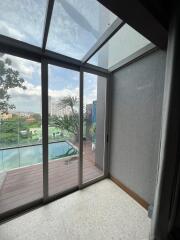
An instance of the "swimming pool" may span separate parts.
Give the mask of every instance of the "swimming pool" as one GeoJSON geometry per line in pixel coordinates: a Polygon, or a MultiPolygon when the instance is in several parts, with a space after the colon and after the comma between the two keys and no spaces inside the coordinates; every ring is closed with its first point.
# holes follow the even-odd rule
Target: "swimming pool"
{"type": "MultiPolygon", "coordinates": [[[[20,147],[0,150],[0,171],[6,170],[10,170],[16,168],[17,168],[34,165],[35,164],[42,163],[42,143],[37,145],[20,147]]],[[[78,153],[78,149],[73,145],[69,142],[65,141],[61,141],[59,142],[49,143],[48,146],[48,153],[49,161],[51,161],[59,159],[59,160],[65,157],[76,156],[78,153]]]]}

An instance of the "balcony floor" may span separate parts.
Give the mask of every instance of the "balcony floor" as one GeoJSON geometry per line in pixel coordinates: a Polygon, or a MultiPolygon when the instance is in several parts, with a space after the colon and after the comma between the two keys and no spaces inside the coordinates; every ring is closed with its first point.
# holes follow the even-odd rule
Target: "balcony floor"
{"type": "MultiPolygon", "coordinates": [[[[43,183],[42,179],[43,175],[42,170],[42,164],[38,164],[27,167],[12,170],[7,173],[5,180],[2,187],[0,191],[0,214],[7,211],[31,202],[38,199],[42,198],[43,192],[43,183]]],[[[49,161],[49,195],[53,195],[57,193],[63,192],[63,191],[78,185],[78,169],[79,159],[70,160],[70,161],[60,159],[60,160],[49,161]]],[[[84,147],[83,181],[86,182],[100,176],[104,173],[94,165],[94,154],[91,150],[90,144],[85,144],[84,147]]]]}
{"type": "Polygon", "coordinates": [[[112,239],[117,240],[148,240],[151,222],[147,215],[147,211],[143,208],[128,195],[110,180],[106,179],[95,184],[85,189],[76,192],[26,214],[1,225],[0,228],[0,239],[3,240],[51,240],[108,240],[112,239]]]}

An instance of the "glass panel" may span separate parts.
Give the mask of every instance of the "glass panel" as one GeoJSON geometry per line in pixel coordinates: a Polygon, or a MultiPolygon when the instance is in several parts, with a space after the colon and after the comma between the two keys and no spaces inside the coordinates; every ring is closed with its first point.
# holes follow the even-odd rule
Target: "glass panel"
{"type": "Polygon", "coordinates": [[[104,167],[104,158],[105,128],[106,106],[106,78],[91,74],[87,73],[84,73],[84,95],[83,99],[84,109],[83,134],[83,183],[103,175],[104,167]]]}
{"type": "Polygon", "coordinates": [[[87,62],[90,63],[106,69],[107,69],[111,67],[120,61],[124,59],[140,49],[144,47],[150,43],[150,41],[148,40],[128,25],[126,23],[105,45],[87,62]]]}
{"type": "Polygon", "coordinates": [[[1,169],[3,169],[4,168],[3,163],[3,151],[0,151],[0,166],[0,171],[3,171],[1,169]]]}
{"type": "Polygon", "coordinates": [[[19,150],[18,148],[14,148],[16,149],[2,150],[3,169],[4,170],[10,170],[15,168],[19,168],[20,166],[19,150]]]}
{"type": "Polygon", "coordinates": [[[12,0],[4,0],[6,1],[1,1],[0,14],[0,34],[26,42],[34,45],[41,46],[42,44],[42,34],[43,36],[44,23],[46,14],[47,0],[12,0]]]}
{"type": "Polygon", "coordinates": [[[64,191],[68,189],[78,185],[78,175],[79,153],[79,72],[54,66],[49,64],[49,104],[49,121],[48,125],[49,145],[49,157],[49,195],[53,195],[64,191]]]}
{"type": "Polygon", "coordinates": [[[43,193],[42,188],[42,146],[41,142],[42,138],[41,119],[41,64],[2,53],[0,55],[0,121],[0,214],[28,203],[37,199],[42,198],[43,193]]]}
{"type": "Polygon", "coordinates": [[[19,149],[20,159],[20,166],[28,166],[38,164],[38,163],[42,163],[42,145],[38,145],[38,144],[34,146],[32,146],[21,148],[19,149]]]}
{"type": "Polygon", "coordinates": [[[68,56],[78,59],[82,59],[88,51],[96,42],[99,38],[111,25],[117,17],[97,1],[93,0],[55,0],[55,3],[48,37],[47,46],[48,49],[62,54],[68,56]]]}

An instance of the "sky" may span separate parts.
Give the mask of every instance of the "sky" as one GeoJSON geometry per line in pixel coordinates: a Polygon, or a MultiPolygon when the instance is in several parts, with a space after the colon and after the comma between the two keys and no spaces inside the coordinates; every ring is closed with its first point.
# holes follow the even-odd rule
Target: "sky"
{"type": "MultiPolygon", "coordinates": [[[[93,7],[100,4],[93,0],[82,1],[76,0],[62,0],[64,1],[56,0],[47,44],[48,49],[78,58],[83,56],[86,52],[94,43],[100,35],[98,31],[99,23],[98,11],[91,12],[93,7]],[[75,9],[71,8],[76,5],[75,9]]],[[[47,3],[45,0],[5,0],[7,1],[2,1],[0,11],[0,33],[5,35],[37,46],[41,46],[47,3]]],[[[41,113],[41,67],[39,63],[16,57],[5,54],[0,58],[3,59],[10,58],[12,61],[12,67],[20,72],[20,75],[25,79],[26,90],[17,88],[9,90],[10,97],[10,102],[16,105],[16,111],[41,113]]],[[[64,96],[79,96],[79,73],[75,71],[65,69],[53,66],[49,66],[49,96],[55,99],[61,98],[64,96]]],[[[96,93],[97,89],[96,82],[96,77],[90,74],[85,77],[86,85],[84,101],[85,103],[89,103],[96,99],[96,93]]],[[[103,10],[99,8],[101,12],[103,10]]]]}
{"type": "MultiPolygon", "coordinates": [[[[95,0],[55,0],[54,10],[53,11],[47,43],[47,49],[75,58],[81,59],[94,44],[106,29],[113,23],[116,18],[117,17],[95,0]]],[[[7,36],[41,47],[47,4],[47,0],[6,0],[1,2],[0,15],[0,34],[7,36]]],[[[27,89],[25,90],[17,88],[9,90],[10,97],[10,102],[16,105],[16,111],[25,112],[34,112],[41,113],[41,68],[40,63],[33,62],[28,60],[5,54],[0,58],[3,59],[10,58],[12,61],[12,68],[17,70],[20,72],[20,76],[24,78],[27,89]]],[[[66,96],[79,96],[79,72],[65,69],[49,65],[49,94],[54,100],[66,96]]],[[[97,76],[90,74],[85,75],[84,103],[86,104],[90,103],[97,98],[97,76]]]]}
{"type": "Polygon", "coordinates": [[[4,0],[6,1],[1,1],[0,16],[0,33],[7,36],[20,40],[21,40],[34,45],[40,46],[42,41],[42,34],[44,26],[45,15],[46,11],[47,1],[43,0],[4,0]]]}
{"type": "MultiPolygon", "coordinates": [[[[92,46],[94,45],[101,36],[111,25],[117,18],[116,16],[103,6],[97,0],[55,0],[46,47],[52,51],[81,60],[92,46]]],[[[41,47],[48,0],[5,0],[1,1],[0,16],[0,34],[23,41],[27,43],[41,47]]],[[[16,89],[9,90],[11,97],[10,101],[16,104],[18,111],[41,112],[41,68],[40,64],[16,57],[8,56],[12,61],[12,67],[20,72],[21,76],[25,79],[25,84],[28,90],[16,89]]],[[[127,30],[127,24],[121,30],[114,35],[108,43],[108,47],[112,45],[111,52],[108,56],[104,57],[104,52],[107,53],[108,49],[106,45],[93,56],[88,62],[96,64],[107,69],[108,61],[115,63],[138,49],[147,44],[147,40],[138,33],[136,33],[136,42],[134,34],[135,30],[131,31],[127,30]],[[117,44],[124,47],[118,47],[117,44]]],[[[74,71],[56,67],[49,66],[49,95],[56,99],[68,95],[75,96],[79,96],[79,73],[74,71]]],[[[97,91],[97,77],[87,73],[85,76],[84,102],[89,103],[96,99],[97,91]]],[[[3,55],[4,60],[7,56],[3,55]]]]}
{"type": "MultiPolygon", "coordinates": [[[[6,54],[5,54],[0,57],[0,60],[10,59],[12,63],[11,67],[15,70],[19,71],[21,77],[23,77],[26,88],[25,90],[18,88],[9,89],[8,92],[11,96],[9,102],[15,104],[16,108],[14,111],[19,112],[30,112],[41,113],[41,67],[40,63],[33,62],[29,60],[24,59],[6,54]]],[[[48,92],[54,102],[66,96],[75,96],[79,98],[79,72],[72,70],[51,65],[49,65],[48,69],[49,73],[48,92]]],[[[97,99],[97,76],[92,74],[87,74],[86,72],[84,79],[84,104],[92,103],[92,101],[97,99]]]]}
{"type": "MultiPolygon", "coordinates": [[[[95,0],[55,0],[47,43],[47,49],[69,56],[74,58],[81,59],[95,43],[102,34],[107,30],[117,17],[97,1],[95,0]]],[[[42,39],[44,28],[47,5],[47,0],[7,0],[1,1],[0,16],[0,33],[7,36],[41,47],[42,45],[42,39]]]]}
{"type": "Polygon", "coordinates": [[[76,58],[81,60],[92,46],[94,45],[99,38],[109,27],[114,21],[117,17],[104,7],[95,0],[60,0],[55,2],[54,9],[52,17],[48,39],[47,44],[47,49],[49,49],[71,57],[76,58]]]}

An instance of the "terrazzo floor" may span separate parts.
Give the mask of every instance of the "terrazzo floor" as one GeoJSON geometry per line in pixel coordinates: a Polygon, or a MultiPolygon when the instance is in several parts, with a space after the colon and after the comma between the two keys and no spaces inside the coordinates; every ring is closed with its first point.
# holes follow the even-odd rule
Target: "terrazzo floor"
{"type": "Polygon", "coordinates": [[[150,220],[147,216],[147,211],[144,209],[109,179],[106,179],[80,191],[78,191],[63,198],[14,219],[1,225],[0,226],[0,240],[112,240],[148,240],[148,238],[150,227],[150,220]]]}

